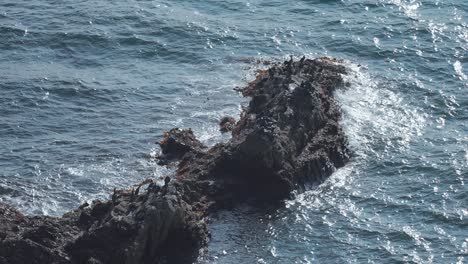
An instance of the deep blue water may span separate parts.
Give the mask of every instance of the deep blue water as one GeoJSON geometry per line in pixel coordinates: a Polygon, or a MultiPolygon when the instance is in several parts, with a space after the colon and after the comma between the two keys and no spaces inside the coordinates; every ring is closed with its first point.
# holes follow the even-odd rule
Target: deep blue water
{"type": "Polygon", "coordinates": [[[345,59],[352,85],[348,90],[336,92],[344,113],[342,122],[355,155],[352,161],[319,187],[301,194],[277,210],[265,212],[243,207],[214,215],[211,226],[213,237],[205,263],[466,263],[468,259],[468,189],[465,182],[468,175],[468,2],[464,0],[440,1],[387,0],[233,1],[109,1],[24,1],[2,0],[0,4],[0,199],[30,214],[60,215],[87,200],[106,197],[114,187],[125,187],[148,177],[158,177],[171,172],[151,161],[158,150],[155,144],[165,130],[175,127],[191,127],[205,143],[212,144],[227,139],[218,132],[217,120],[224,115],[237,116],[245,102],[233,89],[246,83],[260,66],[253,62],[259,59],[278,61],[291,55],[312,57],[331,56],[345,59]]]}

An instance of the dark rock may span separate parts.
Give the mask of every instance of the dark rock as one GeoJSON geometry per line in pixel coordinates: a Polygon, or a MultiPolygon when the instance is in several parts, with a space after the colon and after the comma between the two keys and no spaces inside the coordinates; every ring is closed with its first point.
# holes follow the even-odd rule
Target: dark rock
{"type": "Polygon", "coordinates": [[[256,79],[240,91],[252,99],[236,124],[232,118],[223,123],[227,129],[232,129],[232,138],[229,142],[216,145],[208,149],[196,139],[191,130],[171,129],[160,143],[162,154],[159,158],[163,164],[178,161],[176,177],[166,177],[162,187],[148,180],[136,185],[130,190],[114,190],[110,201],[95,201],[90,205],[85,204],[59,218],[45,217],[27,217],[10,207],[0,203],[0,263],[16,264],[41,263],[135,264],[140,263],[191,263],[205,246],[209,237],[206,221],[206,216],[215,210],[248,201],[258,201],[274,203],[288,196],[292,190],[309,182],[321,182],[337,168],[343,166],[349,158],[345,136],[339,124],[340,108],[333,98],[333,90],[345,85],[341,75],[346,73],[345,68],[332,59],[324,58],[313,60],[303,58],[299,61],[288,60],[284,63],[272,65],[270,69],[259,72],[256,79]],[[148,188],[144,191],[139,188],[147,184],[148,188]]]}
{"type": "Polygon", "coordinates": [[[191,129],[182,130],[177,128],[175,128],[166,132],[162,141],[157,143],[160,145],[162,153],[158,158],[160,165],[165,165],[172,161],[181,159],[186,153],[191,152],[199,152],[206,147],[200,141],[196,139],[191,129]]]}
{"type": "Polygon", "coordinates": [[[229,132],[234,128],[236,121],[233,117],[223,117],[220,121],[219,123],[220,129],[221,132],[224,133],[229,132]]]}
{"type": "Polygon", "coordinates": [[[268,200],[286,198],[296,187],[308,182],[321,182],[337,168],[342,167],[349,158],[349,153],[345,136],[338,122],[341,118],[339,105],[333,98],[333,90],[345,86],[341,75],[346,73],[345,68],[332,59],[302,60],[294,62],[292,59],[282,64],[278,64],[265,71],[260,71],[256,79],[241,91],[244,95],[252,98],[248,107],[242,113],[232,132],[232,140],[227,143],[218,145],[209,150],[204,156],[190,157],[183,158],[179,165],[178,175],[197,175],[204,179],[211,179],[218,182],[219,190],[215,193],[211,192],[215,200],[225,202],[228,197],[233,200],[242,199],[255,199],[268,200]]]}
{"type": "Polygon", "coordinates": [[[63,248],[65,244],[79,234],[79,228],[73,224],[71,219],[67,217],[60,218],[42,217],[26,217],[14,209],[4,204],[0,204],[0,257],[1,263],[70,263],[69,259],[63,248]]]}
{"type": "Polygon", "coordinates": [[[166,176],[164,180],[164,186],[167,186],[169,183],[171,179],[169,176],[166,176]]]}

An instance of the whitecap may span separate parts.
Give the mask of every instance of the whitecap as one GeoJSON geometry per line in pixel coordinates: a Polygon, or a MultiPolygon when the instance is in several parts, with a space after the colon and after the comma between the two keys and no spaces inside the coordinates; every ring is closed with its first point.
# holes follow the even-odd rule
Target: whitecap
{"type": "Polygon", "coordinates": [[[374,45],[378,48],[380,48],[380,42],[379,38],[375,37],[373,39],[374,45]]]}
{"type": "Polygon", "coordinates": [[[467,80],[468,78],[464,73],[463,70],[461,62],[457,60],[453,65],[453,67],[457,75],[459,76],[460,80],[467,80]]]}
{"type": "Polygon", "coordinates": [[[399,95],[373,79],[367,71],[365,67],[348,62],[346,63],[349,73],[343,76],[345,80],[351,84],[351,87],[336,92],[336,97],[341,105],[343,113],[342,125],[348,137],[351,148],[361,157],[365,157],[375,152],[374,149],[377,145],[381,145],[385,146],[383,153],[386,153],[385,149],[394,147],[401,148],[406,148],[415,136],[421,135],[426,122],[425,115],[407,105],[399,95]]]}
{"type": "Polygon", "coordinates": [[[406,1],[398,0],[390,0],[389,2],[390,4],[394,4],[396,6],[405,13],[406,16],[413,19],[417,19],[419,15],[418,16],[417,10],[421,5],[420,3],[415,1],[415,0],[406,1]]]}

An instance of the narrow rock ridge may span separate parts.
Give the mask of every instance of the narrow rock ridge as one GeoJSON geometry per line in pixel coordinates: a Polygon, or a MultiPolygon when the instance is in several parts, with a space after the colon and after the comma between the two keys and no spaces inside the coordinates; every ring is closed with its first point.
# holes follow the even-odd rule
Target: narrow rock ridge
{"type": "Polygon", "coordinates": [[[209,239],[209,235],[206,220],[211,212],[245,202],[274,203],[290,196],[292,190],[303,188],[306,183],[320,183],[350,159],[346,139],[339,122],[341,116],[339,106],[333,97],[334,90],[345,85],[341,75],[346,74],[345,68],[335,59],[323,58],[311,60],[303,58],[297,62],[292,60],[270,65],[270,69],[259,71],[255,80],[239,91],[252,99],[236,123],[233,118],[224,118],[220,123],[222,132],[232,131],[232,140],[208,148],[198,141],[191,130],[173,129],[165,133],[164,138],[160,143],[162,154],[159,158],[160,164],[171,164],[177,168],[175,175],[166,177],[164,186],[158,186],[149,179],[128,190],[115,190],[109,201],[94,201],[91,205],[85,204],[59,218],[43,216],[25,216],[9,206],[0,203],[0,263],[87,263],[118,264],[191,263],[203,252],[209,239]]]}

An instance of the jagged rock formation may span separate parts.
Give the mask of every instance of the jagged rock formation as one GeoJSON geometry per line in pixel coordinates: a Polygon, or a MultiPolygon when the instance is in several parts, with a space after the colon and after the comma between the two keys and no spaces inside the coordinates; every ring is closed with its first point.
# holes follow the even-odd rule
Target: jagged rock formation
{"type": "Polygon", "coordinates": [[[230,117],[226,116],[221,119],[219,123],[220,129],[221,132],[224,133],[232,131],[233,127],[234,128],[236,121],[233,117],[230,117]]]}
{"type": "Polygon", "coordinates": [[[114,194],[112,200],[104,202],[96,202],[87,208],[81,208],[66,214],[62,218],[42,217],[26,217],[10,207],[4,205],[0,206],[0,263],[35,263],[39,264],[50,263],[161,263],[187,263],[196,256],[196,250],[200,248],[205,244],[208,237],[206,226],[201,220],[202,215],[183,200],[178,192],[174,187],[169,185],[162,187],[151,184],[146,193],[139,195],[134,193],[120,192],[114,194]]]}
{"type": "Polygon", "coordinates": [[[164,133],[164,139],[158,143],[161,149],[161,155],[159,155],[158,160],[159,160],[158,164],[163,165],[167,164],[172,161],[181,159],[187,152],[192,151],[196,151],[200,152],[207,147],[197,140],[191,129],[181,130],[177,128],[174,128],[164,133]]]}
{"type": "Polygon", "coordinates": [[[177,162],[177,173],[172,178],[167,177],[162,188],[148,180],[129,191],[115,191],[110,200],[105,202],[95,201],[92,205],[85,204],[60,218],[39,216],[33,217],[24,216],[9,206],[0,204],[0,263],[110,263],[115,264],[152,263],[190,263],[206,245],[209,236],[205,218],[211,211],[249,201],[273,202],[288,197],[291,191],[309,182],[320,182],[349,159],[345,136],[339,124],[340,108],[333,98],[333,90],[344,85],[341,75],[346,73],[345,68],[334,60],[325,58],[313,60],[303,58],[299,61],[290,60],[259,72],[256,79],[240,92],[252,99],[236,124],[230,119],[223,120],[221,127],[233,131],[231,140],[208,149],[196,139],[191,130],[171,129],[160,143],[162,154],[159,158],[162,165],[177,162]],[[149,184],[145,191],[140,191],[143,184],[149,184]]]}

